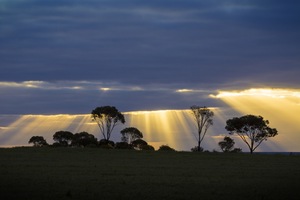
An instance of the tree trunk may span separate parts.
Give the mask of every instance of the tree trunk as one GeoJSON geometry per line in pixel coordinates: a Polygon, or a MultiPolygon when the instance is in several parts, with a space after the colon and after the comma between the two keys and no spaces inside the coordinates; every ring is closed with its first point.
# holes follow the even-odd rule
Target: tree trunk
{"type": "Polygon", "coordinates": [[[201,146],[201,141],[199,139],[198,144],[198,146],[197,151],[200,152],[201,151],[201,147],[200,144],[201,146]]]}

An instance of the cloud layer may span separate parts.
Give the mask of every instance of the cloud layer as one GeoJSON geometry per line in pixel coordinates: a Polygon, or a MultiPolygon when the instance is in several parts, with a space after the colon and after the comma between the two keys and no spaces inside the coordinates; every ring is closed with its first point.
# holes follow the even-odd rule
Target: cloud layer
{"type": "Polygon", "coordinates": [[[0,91],[4,94],[0,100],[0,108],[3,114],[48,114],[67,113],[71,114],[86,113],[90,113],[96,106],[111,105],[116,105],[121,111],[144,110],[149,110],[182,108],[186,109],[195,104],[215,105],[220,105],[220,101],[208,96],[216,91],[204,89],[200,90],[178,88],[174,85],[162,85],[154,84],[141,87],[134,85],[125,85],[115,82],[109,83],[90,81],[58,81],[54,82],[36,81],[25,81],[23,82],[0,82],[0,91]]]}
{"type": "Polygon", "coordinates": [[[298,87],[300,71],[300,47],[299,1],[289,0],[285,1],[277,0],[260,1],[220,0],[203,1],[189,0],[155,0],[151,1],[141,0],[101,0],[97,1],[93,0],[80,1],[74,0],[26,0],[3,0],[0,4],[0,82],[0,108],[2,113],[80,113],[88,111],[96,105],[107,104],[115,104],[125,110],[172,108],[185,108],[193,104],[217,105],[217,101],[207,96],[221,89],[241,89],[251,87],[298,87]]]}

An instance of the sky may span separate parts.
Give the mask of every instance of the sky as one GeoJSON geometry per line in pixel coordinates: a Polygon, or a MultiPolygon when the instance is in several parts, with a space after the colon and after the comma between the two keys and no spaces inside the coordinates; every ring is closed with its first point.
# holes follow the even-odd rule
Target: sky
{"type": "MultiPolygon", "coordinates": [[[[9,126],[5,116],[10,115],[30,115],[89,114],[96,106],[113,105],[123,112],[153,110],[178,110],[187,109],[192,105],[197,105],[225,109],[232,108],[236,105],[224,98],[224,92],[239,92],[243,94],[253,88],[268,88],[290,94],[299,92],[300,58],[300,2],[296,0],[128,0],[0,0],[0,113],[2,121],[0,127],[9,126]]],[[[254,110],[242,110],[242,112],[257,112],[254,110]]]]}

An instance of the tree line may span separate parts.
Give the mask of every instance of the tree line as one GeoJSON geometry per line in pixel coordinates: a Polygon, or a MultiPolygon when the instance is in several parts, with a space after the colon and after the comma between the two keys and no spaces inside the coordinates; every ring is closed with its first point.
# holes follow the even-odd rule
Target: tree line
{"type": "Polygon", "coordinates": [[[129,127],[121,130],[121,142],[116,143],[113,141],[105,139],[98,140],[95,136],[86,132],[82,132],[73,134],[72,132],[68,131],[60,131],[56,132],[53,136],[54,143],[51,145],[47,143],[43,136],[35,136],[31,137],[28,143],[32,143],[36,147],[50,146],[55,147],[98,147],[108,149],[127,149],[150,150],[154,150],[154,148],[141,138],[143,138],[143,134],[135,127],[129,127]]]}
{"type": "MultiPolygon", "coordinates": [[[[91,118],[98,126],[101,134],[103,138],[99,141],[93,135],[86,132],[82,132],[74,134],[68,131],[58,131],[53,136],[54,143],[51,145],[57,147],[57,146],[90,147],[114,148],[121,149],[155,150],[154,148],[141,138],[143,138],[143,134],[137,127],[128,127],[121,130],[121,142],[116,143],[110,140],[112,134],[115,127],[119,124],[125,124],[125,117],[115,106],[103,106],[101,107],[96,107],[91,113],[91,118]]],[[[279,132],[275,129],[268,126],[269,122],[268,120],[264,120],[262,116],[248,115],[236,117],[227,120],[225,128],[228,132],[229,135],[236,135],[240,137],[243,142],[247,145],[251,154],[260,146],[262,142],[267,140],[268,138],[276,136],[279,132]]],[[[192,151],[199,152],[203,151],[202,143],[208,130],[213,124],[213,118],[214,114],[212,110],[204,106],[204,107],[194,105],[190,107],[191,112],[196,126],[197,132],[195,135],[197,141],[197,145],[191,149],[192,151]]],[[[228,136],[225,136],[223,140],[218,143],[220,149],[224,152],[240,152],[241,148],[234,148],[235,141],[228,136]]],[[[34,136],[30,138],[29,143],[32,143],[35,147],[47,146],[49,145],[42,136],[34,136]]],[[[158,150],[174,150],[174,149],[163,144],[158,150]]]]}

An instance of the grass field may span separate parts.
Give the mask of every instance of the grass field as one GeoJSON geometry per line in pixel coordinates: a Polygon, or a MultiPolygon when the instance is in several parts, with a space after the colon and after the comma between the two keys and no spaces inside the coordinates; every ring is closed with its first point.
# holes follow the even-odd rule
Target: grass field
{"type": "Polygon", "coordinates": [[[106,150],[95,148],[20,148],[0,149],[0,200],[13,199],[104,199],[195,199],[285,199],[300,199],[300,156],[278,155],[261,155],[239,154],[208,153],[172,152],[144,152],[125,150],[106,150]]]}

